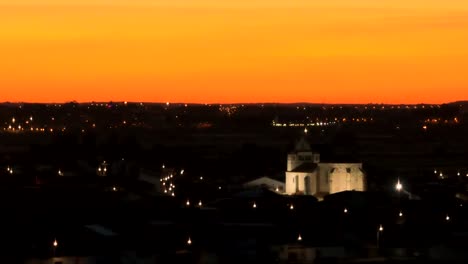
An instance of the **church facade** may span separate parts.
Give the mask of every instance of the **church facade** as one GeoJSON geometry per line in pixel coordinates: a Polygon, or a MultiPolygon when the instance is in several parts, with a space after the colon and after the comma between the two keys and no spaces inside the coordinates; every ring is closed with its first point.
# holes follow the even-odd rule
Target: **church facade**
{"type": "Polygon", "coordinates": [[[285,193],[291,195],[312,195],[320,198],[326,195],[349,190],[361,191],[365,191],[366,187],[365,180],[365,174],[362,168],[362,163],[322,163],[320,160],[320,154],[312,151],[310,146],[303,137],[297,144],[294,152],[288,154],[286,178],[285,181],[285,193]]]}

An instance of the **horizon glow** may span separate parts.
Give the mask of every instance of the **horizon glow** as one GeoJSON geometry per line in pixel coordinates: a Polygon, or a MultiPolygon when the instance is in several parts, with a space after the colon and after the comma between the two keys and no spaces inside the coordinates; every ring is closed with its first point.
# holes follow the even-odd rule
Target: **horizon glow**
{"type": "Polygon", "coordinates": [[[460,0],[380,0],[319,0],[315,1],[259,0],[113,0],[0,0],[0,101],[24,102],[109,101],[213,103],[287,103],[300,102],[323,103],[442,103],[468,99],[468,2],[460,0]]]}

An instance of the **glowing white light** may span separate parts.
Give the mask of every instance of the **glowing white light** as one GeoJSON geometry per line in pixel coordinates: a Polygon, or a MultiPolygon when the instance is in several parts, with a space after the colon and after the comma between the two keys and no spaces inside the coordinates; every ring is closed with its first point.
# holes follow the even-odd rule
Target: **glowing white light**
{"type": "Polygon", "coordinates": [[[190,237],[189,237],[187,241],[187,244],[190,245],[192,244],[192,241],[190,237]]]}
{"type": "Polygon", "coordinates": [[[198,204],[199,207],[203,206],[202,205],[202,201],[200,200],[198,204]]]}
{"type": "Polygon", "coordinates": [[[400,210],[399,215],[400,218],[401,216],[402,218],[403,214],[400,210]]]}
{"type": "Polygon", "coordinates": [[[450,219],[449,215],[447,215],[445,219],[447,220],[445,221],[449,221],[450,219]]]}
{"type": "Polygon", "coordinates": [[[378,231],[381,232],[384,230],[382,225],[380,225],[378,231]]]}
{"type": "Polygon", "coordinates": [[[346,208],[344,208],[344,213],[348,213],[348,209],[346,208]]]}
{"type": "Polygon", "coordinates": [[[58,243],[56,239],[55,239],[53,243],[53,246],[56,247],[58,246],[58,243]]]}
{"type": "Polygon", "coordinates": [[[302,237],[301,234],[299,234],[297,239],[298,241],[302,241],[302,237]]]}
{"type": "Polygon", "coordinates": [[[187,199],[186,206],[190,206],[190,201],[188,200],[187,199]]]}
{"type": "Polygon", "coordinates": [[[401,191],[403,187],[399,180],[398,181],[396,185],[396,189],[397,191],[401,191]]]}
{"type": "Polygon", "coordinates": [[[117,191],[117,188],[115,186],[111,189],[113,189],[113,191],[117,191]]]}
{"type": "Polygon", "coordinates": [[[254,202],[252,206],[254,208],[258,207],[257,206],[255,202],[254,202]]]}
{"type": "Polygon", "coordinates": [[[290,206],[290,210],[294,210],[294,205],[292,203],[290,206]]]}

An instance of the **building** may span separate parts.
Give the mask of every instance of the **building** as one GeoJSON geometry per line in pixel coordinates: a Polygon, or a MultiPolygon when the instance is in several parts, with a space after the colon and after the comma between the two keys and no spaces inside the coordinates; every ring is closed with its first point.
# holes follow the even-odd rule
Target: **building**
{"type": "Polygon", "coordinates": [[[296,145],[294,152],[288,154],[287,167],[285,185],[285,193],[291,195],[313,195],[320,198],[326,195],[349,190],[364,191],[366,187],[365,180],[365,174],[362,168],[362,163],[325,163],[320,161],[320,154],[312,151],[310,145],[303,137],[296,145]]]}
{"type": "Polygon", "coordinates": [[[254,188],[263,187],[275,192],[282,193],[284,192],[285,185],[284,182],[279,181],[268,177],[262,177],[248,182],[244,184],[243,185],[244,188],[254,188]]]}

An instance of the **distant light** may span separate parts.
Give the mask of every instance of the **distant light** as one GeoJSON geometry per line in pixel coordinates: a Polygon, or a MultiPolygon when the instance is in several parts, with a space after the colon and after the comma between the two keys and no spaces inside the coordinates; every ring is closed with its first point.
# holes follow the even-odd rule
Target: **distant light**
{"type": "Polygon", "coordinates": [[[174,197],[175,195],[175,193],[173,191],[171,195],[174,197]]]}
{"type": "Polygon", "coordinates": [[[182,176],[184,173],[184,169],[182,169],[180,173],[182,176]]]}
{"type": "Polygon", "coordinates": [[[190,206],[190,201],[188,200],[187,199],[186,206],[190,206]]]}
{"type": "Polygon", "coordinates": [[[203,177],[201,175],[200,180],[203,180],[203,177]]]}
{"type": "Polygon", "coordinates": [[[402,218],[403,214],[400,210],[399,215],[400,218],[401,216],[402,218]]]}
{"type": "Polygon", "coordinates": [[[348,209],[346,208],[344,208],[344,213],[348,213],[348,209]]]}
{"type": "Polygon", "coordinates": [[[189,237],[187,241],[187,244],[190,245],[192,244],[192,241],[190,237],[189,237]]]}
{"type": "Polygon", "coordinates": [[[380,225],[378,231],[381,232],[384,230],[382,225],[380,225]]]}
{"type": "Polygon", "coordinates": [[[450,218],[448,214],[445,219],[447,220],[445,221],[450,221],[450,218]]]}
{"type": "Polygon", "coordinates": [[[294,205],[292,203],[290,206],[290,210],[294,210],[294,205]]]}
{"type": "Polygon", "coordinates": [[[434,170],[434,174],[437,174],[437,170],[434,170]]]}
{"type": "Polygon", "coordinates": [[[220,190],[223,188],[220,186],[217,188],[220,190]]]}
{"type": "Polygon", "coordinates": [[[33,121],[33,117],[32,116],[28,119],[31,121],[33,121]]]}
{"type": "Polygon", "coordinates": [[[460,172],[459,173],[458,171],[457,176],[460,176],[460,172]]]}
{"type": "Polygon", "coordinates": [[[275,190],[277,192],[279,192],[279,188],[277,186],[275,190]]]}
{"type": "Polygon", "coordinates": [[[162,168],[165,169],[165,165],[163,163],[162,168]]]}
{"type": "Polygon", "coordinates": [[[111,189],[113,189],[113,191],[117,191],[117,188],[115,186],[111,189]]]}
{"type": "Polygon", "coordinates": [[[200,200],[198,204],[199,207],[203,206],[202,205],[202,201],[200,200]]]}
{"type": "Polygon", "coordinates": [[[168,102],[166,102],[166,106],[169,106],[171,104],[168,102]]]}
{"type": "Polygon", "coordinates": [[[257,208],[257,206],[255,202],[254,202],[252,206],[253,208],[257,208]]]}
{"type": "Polygon", "coordinates": [[[58,246],[58,243],[56,239],[55,239],[53,243],[53,246],[56,247],[58,246]]]}
{"type": "Polygon", "coordinates": [[[16,120],[13,116],[12,121],[13,124],[14,122],[15,124],[16,120]]]}
{"type": "Polygon", "coordinates": [[[305,135],[306,134],[308,133],[308,129],[306,127],[304,130],[305,135]]]}
{"type": "Polygon", "coordinates": [[[297,240],[298,241],[302,241],[302,237],[301,234],[299,234],[297,240]]]}
{"type": "Polygon", "coordinates": [[[443,177],[443,173],[440,173],[439,175],[442,179],[443,177]]]}

